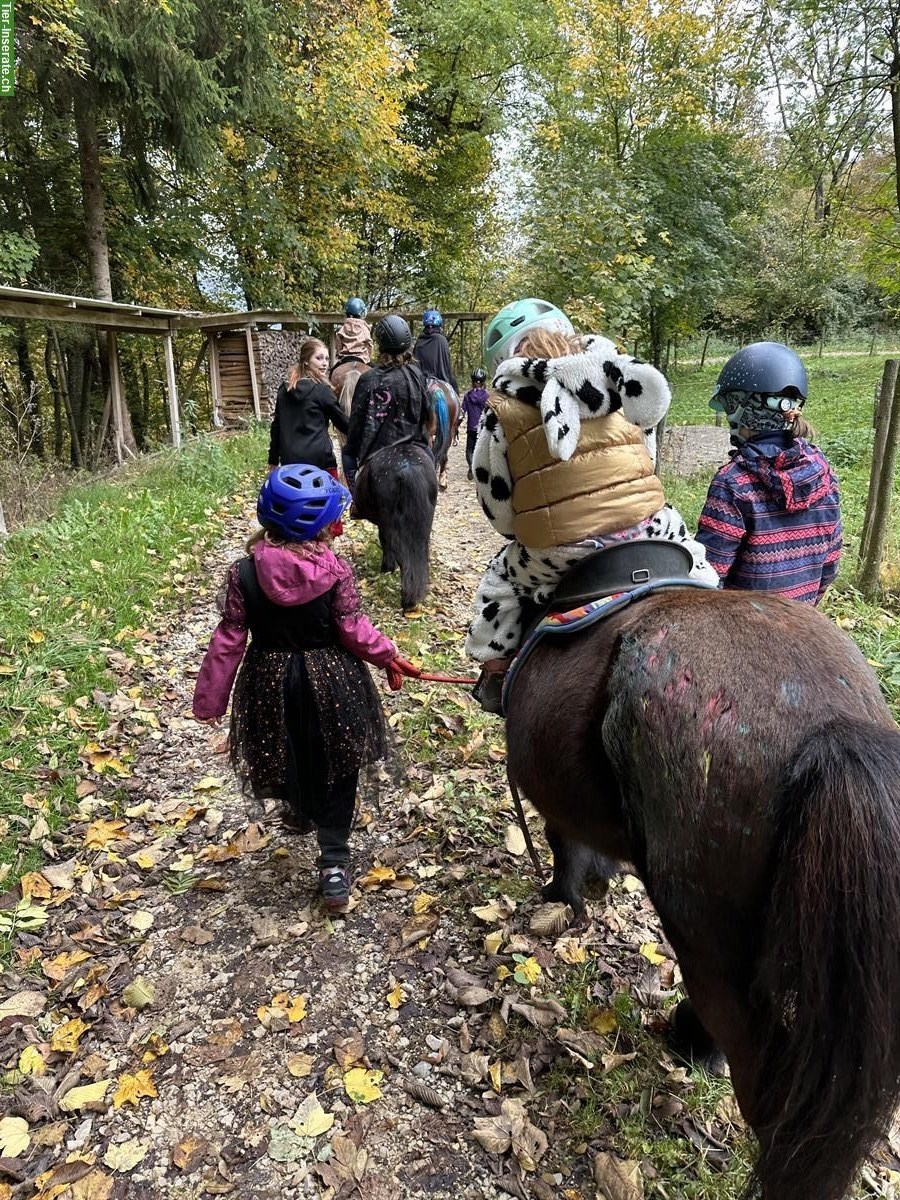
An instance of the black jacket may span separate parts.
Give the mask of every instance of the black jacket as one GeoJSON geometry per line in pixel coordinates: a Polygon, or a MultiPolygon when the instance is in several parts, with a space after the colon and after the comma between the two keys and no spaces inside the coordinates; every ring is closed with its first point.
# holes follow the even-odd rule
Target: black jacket
{"type": "Polygon", "coordinates": [[[457,382],[452,369],[448,340],[436,327],[426,327],[418,338],[413,351],[414,357],[426,375],[448,383],[458,392],[457,382]]]}
{"type": "Polygon", "coordinates": [[[372,369],[361,376],[354,390],[345,454],[360,465],[375,451],[399,442],[408,441],[427,446],[429,441],[427,429],[432,415],[431,401],[422,372],[415,363],[402,366],[372,369]]]}
{"type": "Polygon", "coordinates": [[[292,390],[283,383],[278,392],[272,424],[268,462],[272,466],[305,463],[324,469],[335,468],[337,464],[328,430],[329,421],[342,433],[346,434],[349,421],[327,385],[309,379],[301,379],[292,390]]]}

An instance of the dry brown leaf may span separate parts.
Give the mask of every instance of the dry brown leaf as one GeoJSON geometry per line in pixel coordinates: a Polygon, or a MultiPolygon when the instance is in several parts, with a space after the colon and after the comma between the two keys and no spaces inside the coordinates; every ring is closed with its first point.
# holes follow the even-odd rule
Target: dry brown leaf
{"type": "Polygon", "coordinates": [[[476,1007],[493,999],[495,995],[491,990],[480,986],[473,986],[469,985],[459,989],[457,993],[457,1002],[468,1007],[476,1007]]]}
{"type": "Polygon", "coordinates": [[[560,903],[549,903],[541,906],[532,916],[529,927],[531,932],[539,936],[550,937],[557,937],[567,929],[573,918],[574,914],[572,908],[568,905],[560,903]]]}
{"type": "Polygon", "coordinates": [[[523,831],[518,825],[508,824],[506,830],[504,839],[506,848],[509,853],[517,857],[524,855],[526,851],[526,843],[523,831]]]}
{"type": "Polygon", "coordinates": [[[440,917],[435,912],[427,911],[412,916],[404,925],[401,930],[401,949],[404,949],[432,935],[438,927],[440,917]]]}
{"type": "Polygon", "coordinates": [[[179,934],[180,939],[186,943],[199,946],[207,944],[214,939],[214,933],[195,925],[189,925],[182,928],[179,934]]]}
{"type": "Polygon", "coordinates": [[[643,1200],[644,1188],[639,1163],[635,1161],[624,1161],[609,1153],[603,1152],[595,1156],[593,1166],[594,1178],[605,1200],[643,1200]]]}
{"type": "Polygon", "coordinates": [[[196,1170],[203,1162],[209,1149],[209,1143],[206,1138],[198,1134],[189,1134],[182,1137],[172,1149],[171,1160],[176,1167],[188,1174],[196,1170]]]}
{"type": "Polygon", "coordinates": [[[21,1018],[29,1018],[38,1016],[46,1006],[47,1000],[46,996],[42,993],[34,991],[27,991],[17,993],[0,1001],[0,1023],[10,1017],[21,1018]]]}
{"type": "Polygon", "coordinates": [[[402,1087],[406,1093],[424,1105],[440,1110],[444,1109],[444,1102],[439,1094],[420,1080],[414,1077],[402,1080],[402,1087]]]}

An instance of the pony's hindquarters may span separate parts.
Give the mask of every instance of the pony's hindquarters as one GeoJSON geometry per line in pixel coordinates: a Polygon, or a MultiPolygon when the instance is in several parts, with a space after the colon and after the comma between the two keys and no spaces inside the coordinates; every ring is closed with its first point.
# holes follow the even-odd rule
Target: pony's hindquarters
{"type": "Polygon", "coordinates": [[[358,502],[363,515],[377,524],[387,570],[399,565],[401,576],[401,605],[404,611],[413,609],[422,602],[427,594],[430,581],[429,553],[431,531],[437,497],[437,481],[433,458],[427,449],[411,443],[403,443],[381,450],[369,460],[358,478],[358,502]]]}
{"type": "Polygon", "coordinates": [[[761,1143],[758,1178],[764,1200],[842,1200],[864,1157],[889,1124],[900,1090],[900,733],[862,721],[838,719],[811,731],[787,769],[774,808],[778,850],[751,999],[758,1035],[758,1086],[749,1118],[761,1143]]]}

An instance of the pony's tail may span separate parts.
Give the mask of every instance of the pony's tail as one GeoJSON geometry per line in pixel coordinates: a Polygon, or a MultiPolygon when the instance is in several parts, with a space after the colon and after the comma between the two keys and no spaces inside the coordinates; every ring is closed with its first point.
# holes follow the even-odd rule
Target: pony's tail
{"type": "Polygon", "coordinates": [[[761,1151],[754,1188],[768,1200],[842,1200],[861,1162],[890,1121],[900,1089],[900,733],[860,721],[835,720],[813,732],[791,762],[775,804],[776,864],[752,994],[760,1068],[753,1114],[747,1114],[759,1138],[761,1151]]]}
{"type": "Polygon", "coordinates": [[[398,472],[394,494],[394,510],[383,524],[390,555],[401,567],[401,607],[406,611],[416,608],[426,597],[430,581],[430,539],[437,494],[437,481],[433,464],[428,460],[427,452],[421,451],[421,462],[404,462],[398,472]]]}

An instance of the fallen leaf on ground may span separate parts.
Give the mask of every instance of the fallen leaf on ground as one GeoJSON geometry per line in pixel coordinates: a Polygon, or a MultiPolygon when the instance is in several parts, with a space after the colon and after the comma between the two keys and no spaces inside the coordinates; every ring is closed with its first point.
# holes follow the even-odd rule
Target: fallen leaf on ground
{"type": "Polygon", "coordinates": [[[506,848],[509,853],[517,857],[524,855],[526,851],[526,844],[524,834],[522,830],[518,825],[508,824],[506,830],[504,839],[506,848]]]}
{"type": "Polygon", "coordinates": [[[635,1161],[624,1161],[609,1153],[603,1152],[595,1156],[593,1166],[594,1180],[598,1185],[605,1200],[643,1200],[644,1188],[639,1163],[635,1161]]]}
{"type": "Polygon", "coordinates": [[[196,1170],[202,1163],[209,1149],[209,1142],[205,1137],[195,1134],[189,1134],[182,1137],[172,1149],[171,1158],[174,1165],[186,1173],[190,1173],[196,1170]]]}
{"type": "Polygon", "coordinates": [[[78,1111],[90,1105],[99,1104],[103,1102],[111,1081],[107,1079],[98,1081],[94,1083],[73,1088],[60,1101],[59,1106],[62,1110],[70,1112],[78,1111]]]}
{"type": "Polygon", "coordinates": [[[143,1160],[149,1150],[150,1142],[142,1142],[136,1139],[131,1139],[125,1142],[110,1145],[103,1158],[103,1163],[112,1170],[123,1172],[131,1170],[143,1160]]]}
{"type": "Polygon", "coordinates": [[[300,1053],[289,1056],[286,1063],[290,1075],[296,1078],[302,1078],[310,1075],[315,1061],[313,1056],[305,1053],[300,1053]]]}
{"type": "Polygon", "coordinates": [[[145,1008],[152,1004],[155,999],[155,989],[152,984],[145,980],[142,976],[138,976],[128,985],[123,990],[122,997],[125,1004],[138,1010],[145,1008]]]}
{"type": "Polygon", "coordinates": [[[326,1111],[322,1107],[315,1093],[311,1093],[299,1107],[290,1122],[290,1127],[294,1132],[303,1137],[314,1138],[323,1134],[331,1128],[334,1122],[334,1114],[326,1111]]]}
{"type": "Polygon", "coordinates": [[[16,1158],[25,1152],[30,1144],[29,1126],[27,1121],[20,1117],[4,1117],[0,1122],[0,1153],[3,1157],[16,1158]]]}
{"type": "Polygon", "coordinates": [[[119,1077],[116,1091],[113,1097],[113,1104],[116,1109],[127,1103],[137,1107],[142,1097],[156,1098],[158,1093],[152,1078],[152,1069],[142,1069],[133,1074],[126,1073],[119,1077]]]}
{"type": "Polygon", "coordinates": [[[651,964],[658,965],[666,961],[666,956],[659,952],[658,942],[648,942],[640,946],[640,954],[646,958],[651,964]]]}
{"type": "Polygon", "coordinates": [[[383,1073],[376,1069],[353,1068],[344,1075],[344,1085],[347,1095],[356,1103],[367,1104],[377,1100],[382,1094],[378,1084],[383,1080],[383,1073]]]}
{"type": "Polygon", "coordinates": [[[66,1053],[71,1053],[77,1050],[80,1039],[89,1027],[81,1018],[74,1018],[65,1022],[54,1030],[51,1036],[50,1050],[66,1053]]]}

